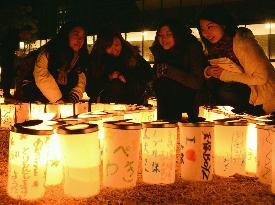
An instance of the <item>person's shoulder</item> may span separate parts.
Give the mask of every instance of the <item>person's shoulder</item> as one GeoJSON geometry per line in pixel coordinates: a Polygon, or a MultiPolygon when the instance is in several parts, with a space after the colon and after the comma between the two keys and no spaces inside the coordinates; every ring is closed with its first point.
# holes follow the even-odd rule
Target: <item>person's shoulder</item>
{"type": "Polygon", "coordinates": [[[255,40],[255,37],[252,31],[249,29],[245,27],[239,27],[236,32],[234,36],[234,40],[237,41],[255,40]]]}

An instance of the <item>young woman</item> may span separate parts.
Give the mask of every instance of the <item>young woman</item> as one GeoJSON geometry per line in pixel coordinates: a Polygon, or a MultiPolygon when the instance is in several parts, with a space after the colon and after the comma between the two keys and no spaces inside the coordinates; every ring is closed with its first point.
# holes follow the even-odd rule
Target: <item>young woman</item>
{"type": "Polygon", "coordinates": [[[201,87],[204,81],[203,70],[207,64],[207,62],[204,56],[201,44],[197,40],[191,33],[191,30],[180,24],[179,22],[171,20],[165,20],[158,27],[154,43],[151,48],[151,50],[154,56],[155,63],[154,67],[156,70],[156,79],[154,83],[154,86],[158,102],[158,119],[180,120],[182,116],[182,113],[186,112],[190,120],[196,120],[198,112],[198,108],[195,101],[197,92],[201,87]]]}
{"type": "Polygon", "coordinates": [[[86,41],[86,30],[81,24],[75,23],[69,23],[64,25],[56,37],[50,41],[43,47],[41,49],[36,60],[33,72],[30,78],[25,80],[22,87],[23,96],[20,96],[21,100],[28,101],[55,102],[59,103],[68,102],[78,102],[82,97],[83,92],[85,91],[86,81],[84,70],[87,63],[87,59],[88,55],[86,41]]]}
{"type": "Polygon", "coordinates": [[[259,115],[266,113],[270,113],[275,111],[275,70],[262,49],[257,42],[250,30],[246,28],[237,28],[237,26],[234,22],[232,17],[227,11],[220,7],[215,6],[206,8],[200,15],[198,26],[201,38],[205,45],[210,65],[204,71],[206,78],[209,78],[209,82],[212,95],[218,105],[219,104],[232,105],[240,111],[244,111],[252,114],[259,115]]]}
{"type": "Polygon", "coordinates": [[[139,55],[138,50],[125,40],[122,37],[120,33],[113,28],[105,28],[99,35],[90,55],[89,65],[87,73],[87,82],[86,91],[92,102],[98,101],[108,103],[112,102],[117,103],[142,104],[144,100],[144,94],[147,82],[152,79],[152,69],[148,63],[139,55]]]}

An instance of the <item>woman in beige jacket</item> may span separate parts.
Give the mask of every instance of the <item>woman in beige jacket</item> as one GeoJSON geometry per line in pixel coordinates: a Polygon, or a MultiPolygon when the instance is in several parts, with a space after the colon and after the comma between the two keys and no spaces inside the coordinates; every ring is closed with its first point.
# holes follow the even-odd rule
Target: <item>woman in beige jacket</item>
{"type": "Polygon", "coordinates": [[[275,111],[275,72],[274,68],[265,54],[263,50],[259,45],[251,31],[246,28],[237,28],[236,23],[235,25],[233,19],[222,7],[213,6],[205,9],[201,14],[199,18],[199,26],[198,26],[201,38],[205,45],[210,65],[204,71],[206,78],[215,79],[225,85],[229,85],[232,83],[240,83],[234,92],[238,103],[243,105],[243,111],[253,114],[258,115],[267,113],[271,113],[275,111]],[[249,101],[250,105],[247,105],[244,98],[247,93],[246,91],[242,92],[241,90],[246,84],[249,88],[249,101]]]}

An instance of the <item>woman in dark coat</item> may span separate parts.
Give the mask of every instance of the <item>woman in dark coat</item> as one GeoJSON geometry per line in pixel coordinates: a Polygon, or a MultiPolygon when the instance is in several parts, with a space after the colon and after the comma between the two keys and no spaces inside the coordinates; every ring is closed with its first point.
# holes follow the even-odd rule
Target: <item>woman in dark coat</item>
{"type": "Polygon", "coordinates": [[[207,62],[203,54],[202,46],[192,34],[190,29],[180,24],[179,22],[171,20],[166,20],[159,25],[153,45],[151,48],[155,61],[155,66],[157,79],[154,83],[154,87],[157,95],[158,105],[158,119],[181,120],[182,113],[186,112],[190,120],[197,120],[198,108],[195,101],[198,91],[201,87],[204,81],[203,70],[206,66],[207,62]]]}
{"type": "Polygon", "coordinates": [[[120,33],[114,29],[109,28],[103,30],[98,36],[94,46],[90,55],[89,64],[87,72],[87,81],[86,92],[92,102],[101,101],[99,102],[110,103],[112,102],[117,103],[140,104],[144,102],[144,94],[147,82],[151,80],[153,75],[152,67],[140,56],[137,49],[125,40],[122,37],[120,33]]]}

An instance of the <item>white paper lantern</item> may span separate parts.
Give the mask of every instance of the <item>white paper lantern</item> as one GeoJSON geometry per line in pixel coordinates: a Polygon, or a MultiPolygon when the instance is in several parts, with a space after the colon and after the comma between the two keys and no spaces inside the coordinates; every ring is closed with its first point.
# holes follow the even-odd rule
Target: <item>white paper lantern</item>
{"type": "Polygon", "coordinates": [[[231,176],[237,173],[240,174],[245,175],[246,146],[247,122],[235,121],[216,121],[215,124],[214,131],[215,135],[214,140],[214,173],[217,175],[227,177],[231,176]]]}
{"type": "Polygon", "coordinates": [[[10,129],[15,123],[15,105],[13,104],[1,104],[1,127],[10,129]]]}
{"type": "Polygon", "coordinates": [[[45,104],[43,104],[31,103],[31,117],[29,117],[33,120],[40,119],[40,117],[44,112],[45,114],[45,104]]]}
{"type": "Polygon", "coordinates": [[[15,119],[16,123],[21,123],[26,121],[29,120],[30,116],[30,104],[28,103],[20,103],[15,105],[15,119]]]}
{"type": "Polygon", "coordinates": [[[74,105],[71,103],[67,103],[63,104],[59,104],[60,116],[61,118],[65,118],[74,116],[74,105]]]}
{"type": "Polygon", "coordinates": [[[176,155],[177,131],[177,124],[168,122],[154,121],[156,122],[146,123],[143,124],[142,145],[142,175],[144,183],[155,184],[169,184],[174,183],[175,179],[176,155]]]}
{"type": "Polygon", "coordinates": [[[8,184],[7,191],[9,196],[16,199],[30,200],[42,198],[44,196],[45,188],[44,189],[46,167],[48,150],[48,143],[50,136],[53,132],[52,128],[48,128],[52,130],[43,130],[35,129],[35,126],[27,128],[23,127],[23,123],[21,124],[15,124],[12,128],[10,135],[9,158],[9,163],[8,184]]]}
{"type": "Polygon", "coordinates": [[[56,118],[60,118],[61,116],[59,106],[59,104],[47,104],[46,107],[46,113],[56,113],[56,118]]]}
{"type": "Polygon", "coordinates": [[[121,104],[111,103],[109,104],[104,104],[104,111],[121,110],[127,110],[127,105],[125,104],[121,104]]]}
{"type": "Polygon", "coordinates": [[[103,186],[107,187],[116,188],[128,188],[133,187],[136,185],[139,154],[140,141],[141,133],[141,124],[130,122],[104,122],[105,134],[104,140],[103,163],[103,186]]]}
{"type": "Polygon", "coordinates": [[[180,134],[180,150],[181,178],[186,180],[199,181],[208,181],[212,180],[213,176],[213,148],[214,128],[214,123],[209,122],[189,123],[183,123],[179,122],[180,134]]]}
{"type": "Polygon", "coordinates": [[[104,109],[105,105],[102,103],[92,103],[91,106],[90,110],[92,111],[90,112],[100,111],[104,111],[104,109]]]}
{"type": "Polygon", "coordinates": [[[77,102],[79,103],[75,103],[74,106],[75,113],[73,114],[77,115],[83,113],[85,113],[89,111],[89,103],[87,102],[77,102]]]}
{"type": "Polygon", "coordinates": [[[82,124],[71,125],[67,125],[61,126],[57,128],[57,134],[59,135],[61,143],[63,159],[64,169],[64,192],[66,195],[78,198],[86,197],[90,197],[95,195],[99,193],[100,189],[100,175],[99,171],[100,159],[100,155],[98,133],[98,126],[96,125],[82,123],[82,124]]]}
{"type": "Polygon", "coordinates": [[[258,135],[257,144],[257,175],[258,177],[260,182],[267,184],[271,184],[272,174],[272,144],[273,140],[272,135],[272,125],[261,124],[257,124],[257,131],[258,135]]]}

